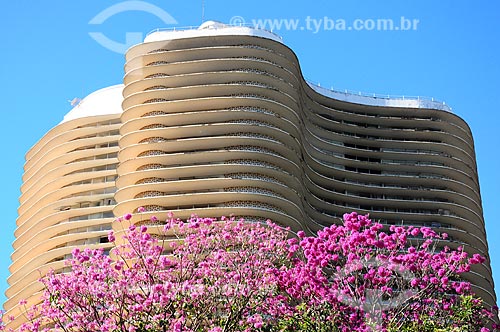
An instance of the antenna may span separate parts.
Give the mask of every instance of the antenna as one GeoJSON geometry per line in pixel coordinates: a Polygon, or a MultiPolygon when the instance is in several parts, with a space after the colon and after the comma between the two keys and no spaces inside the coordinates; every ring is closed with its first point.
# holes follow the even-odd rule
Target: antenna
{"type": "Polygon", "coordinates": [[[202,10],[201,23],[204,23],[204,19],[205,7],[205,2],[206,1],[202,0],[202,10]]]}
{"type": "Polygon", "coordinates": [[[75,98],[71,100],[68,100],[68,101],[71,105],[72,106],[76,106],[74,105],[78,106],[81,102],[82,100],[79,98],[75,98]]]}

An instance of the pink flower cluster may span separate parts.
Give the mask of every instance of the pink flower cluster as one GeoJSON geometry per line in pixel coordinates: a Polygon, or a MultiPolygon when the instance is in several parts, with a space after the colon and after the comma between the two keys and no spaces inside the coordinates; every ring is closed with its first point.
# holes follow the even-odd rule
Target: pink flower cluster
{"type": "MultiPolygon", "coordinates": [[[[169,216],[163,228],[130,225],[125,231],[124,243],[116,246],[108,257],[102,250],[76,249],[70,262],[71,273],[63,274],[49,273],[42,281],[46,287],[42,303],[29,311],[31,320],[21,327],[20,331],[47,331],[53,328],[69,331],[181,331],[185,332],[196,331],[398,331],[413,324],[428,324],[429,317],[438,328],[465,328],[469,331],[485,332],[490,330],[486,326],[491,314],[483,309],[482,302],[472,296],[470,284],[462,277],[472,264],[481,264],[485,259],[477,254],[470,257],[461,248],[453,250],[445,246],[446,234],[439,235],[428,228],[385,226],[373,222],[366,216],[351,213],[345,215],[343,225],[333,225],[321,231],[315,236],[308,236],[300,230],[295,237],[289,230],[272,223],[249,223],[231,218],[214,219],[193,217],[186,222],[169,216]],[[461,311],[464,307],[470,315],[465,320],[461,311]]],[[[117,235],[110,231],[109,240],[114,242],[117,235]]],[[[119,220],[132,220],[132,215],[128,214],[119,220]]]]}

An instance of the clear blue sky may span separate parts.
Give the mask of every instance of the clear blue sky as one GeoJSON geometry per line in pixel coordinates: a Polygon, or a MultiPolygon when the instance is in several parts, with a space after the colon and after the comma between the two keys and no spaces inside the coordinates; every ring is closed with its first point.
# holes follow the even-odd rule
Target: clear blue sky
{"type": "MultiPolygon", "coordinates": [[[[205,0],[204,18],[228,22],[235,16],[241,16],[248,24],[254,19],[298,20],[297,29],[274,29],[297,54],[305,77],[326,87],[384,94],[432,96],[452,106],[453,111],[468,122],[474,133],[488,238],[497,288],[500,287],[500,226],[496,218],[500,194],[499,155],[500,139],[497,130],[500,119],[500,1],[428,0],[411,1],[391,0],[376,0],[270,1],[266,0],[241,1],[205,0]],[[420,20],[415,31],[387,31],[347,29],[357,19],[392,19],[399,26],[401,17],[420,20]],[[346,30],[332,30],[326,18],[338,23],[335,27],[342,29],[341,20],[347,22],[346,30]]],[[[90,37],[89,32],[102,32],[106,37],[119,43],[125,43],[126,33],[137,32],[146,33],[155,28],[199,25],[202,20],[202,0],[165,1],[147,0],[169,14],[178,24],[167,24],[154,14],[141,11],[129,11],[116,14],[99,25],[90,25],[89,21],[102,11],[122,1],[99,0],[53,0],[37,1],[17,0],[3,2],[0,14],[0,78],[1,109],[3,124],[1,141],[7,143],[3,150],[1,179],[2,223],[0,242],[0,305],[5,299],[4,294],[14,232],[25,152],[49,129],[60,122],[71,107],[67,100],[84,96],[97,89],[122,82],[124,60],[123,55],[109,50],[90,37]]]]}

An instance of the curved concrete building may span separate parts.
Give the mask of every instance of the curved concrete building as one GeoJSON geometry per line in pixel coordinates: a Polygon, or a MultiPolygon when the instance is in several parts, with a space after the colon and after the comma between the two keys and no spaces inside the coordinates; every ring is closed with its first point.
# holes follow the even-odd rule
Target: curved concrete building
{"type": "Polygon", "coordinates": [[[198,29],[179,31],[156,31],[147,36],[145,42],[131,48],[126,55],[122,112],[114,107],[121,101],[119,86],[95,92],[105,100],[97,101],[91,111],[79,111],[96,96],[90,95],[28,153],[10,278],[5,309],[13,311],[18,300],[40,290],[32,273],[41,267],[63,269],[62,261],[75,245],[90,244],[107,247],[99,243],[109,227],[111,208],[118,217],[143,205],[148,213],[164,220],[169,210],[179,217],[235,215],[251,220],[271,219],[294,230],[305,229],[312,232],[339,221],[344,212],[358,211],[384,223],[433,227],[450,235],[447,245],[451,247],[464,246],[468,252],[488,257],[485,263],[474,268],[467,277],[474,283],[476,293],[491,305],[496,303],[485,231],[472,134],[467,124],[442,103],[416,99],[375,98],[332,91],[315,86],[304,80],[295,54],[275,35],[267,31],[208,22],[198,29]],[[104,106],[106,99],[113,104],[104,106]]]}
{"type": "Polygon", "coordinates": [[[38,302],[43,285],[37,281],[45,273],[51,269],[63,273],[66,269],[65,260],[71,257],[72,250],[77,247],[96,247],[110,248],[107,235],[114,217],[112,210],[115,204],[114,200],[121,107],[122,86],[118,85],[97,91],[85,98],[70,112],[66,115],[63,121],[52,129],[30,149],[26,156],[15,237],[13,245],[12,263],[10,267],[9,287],[6,292],[7,300],[4,306],[7,316],[13,315],[18,319],[9,323],[8,328],[17,328],[24,318],[18,305],[20,300],[26,299],[29,306],[38,302]]]}
{"type": "MultiPolygon", "coordinates": [[[[124,95],[115,214],[120,215],[141,206],[162,219],[169,210],[179,217],[187,217],[193,213],[204,216],[236,215],[254,219],[268,218],[297,230],[301,228],[314,231],[336,222],[346,212],[370,213],[373,218],[388,224],[429,226],[450,234],[450,247],[464,245],[469,252],[488,255],[472,134],[467,124],[441,103],[419,100],[362,97],[334,92],[311,85],[303,78],[296,55],[275,35],[266,31],[226,26],[208,21],[197,30],[177,31],[157,31],[149,35],[144,42],[131,48],[126,55],[124,95]]],[[[489,261],[475,267],[470,276],[476,286],[476,292],[491,304],[496,303],[489,261]]]]}

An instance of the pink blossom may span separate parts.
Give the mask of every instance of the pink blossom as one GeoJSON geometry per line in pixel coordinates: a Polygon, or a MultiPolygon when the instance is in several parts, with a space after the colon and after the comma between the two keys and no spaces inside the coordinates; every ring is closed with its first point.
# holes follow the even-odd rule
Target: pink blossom
{"type": "MultiPolygon", "coordinates": [[[[69,273],[57,274],[53,271],[41,280],[45,287],[41,303],[26,314],[30,319],[19,332],[42,331],[44,326],[57,326],[66,331],[135,331],[140,330],[189,332],[195,326],[204,331],[215,332],[258,331],[271,330],[279,323],[283,330],[296,331],[297,326],[307,326],[312,331],[368,332],[375,323],[380,331],[387,331],[391,321],[411,323],[430,317],[445,330],[451,326],[477,332],[487,332],[485,325],[492,313],[484,313],[482,301],[472,297],[469,321],[474,323],[473,327],[452,313],[459,311],[463,296],[472,296],[470,284],[460,280],[460,274],[470,271],[470,265],[484,263],[484,257],[476,254],[469,258],[462,249],[454,250],[447,248],[434,252],[433,245],[443,237],[428,228],[408,228],[392,225],[388,229],[355,212],[344,215],[343,224],[332,225],[319,231],[317,236],[306,236],[304,231],[294,229],[298,238],[290,231],[271,223],[247,223],[234,217],[217,219],[193,216],[187,220],[174,219],[170,212],[164,228],[129,225],[124,230],[124,243],[113,243],[112,255],[106,256],[101,249],[74,249],[69,273]],[[390,303],[395,298],[404,302],[404,311],[389,306],[375,311],[365,310],[365,303],[390,303]],[[234,317],[232,330],[223,329],[223,319],[230,316],[222,313],[231,313],[234,317]],[[420,234],[426,239],[422,242],[413,239],[420,234]],[[373,321],[373,317],[379,317],[380,321],[373,321]]],[[[107,235],[111,243],[116,240],[112,231],[107,235]]],[[[121,220],[131,221],[132,215],[127,213],[121,220]]]]}

